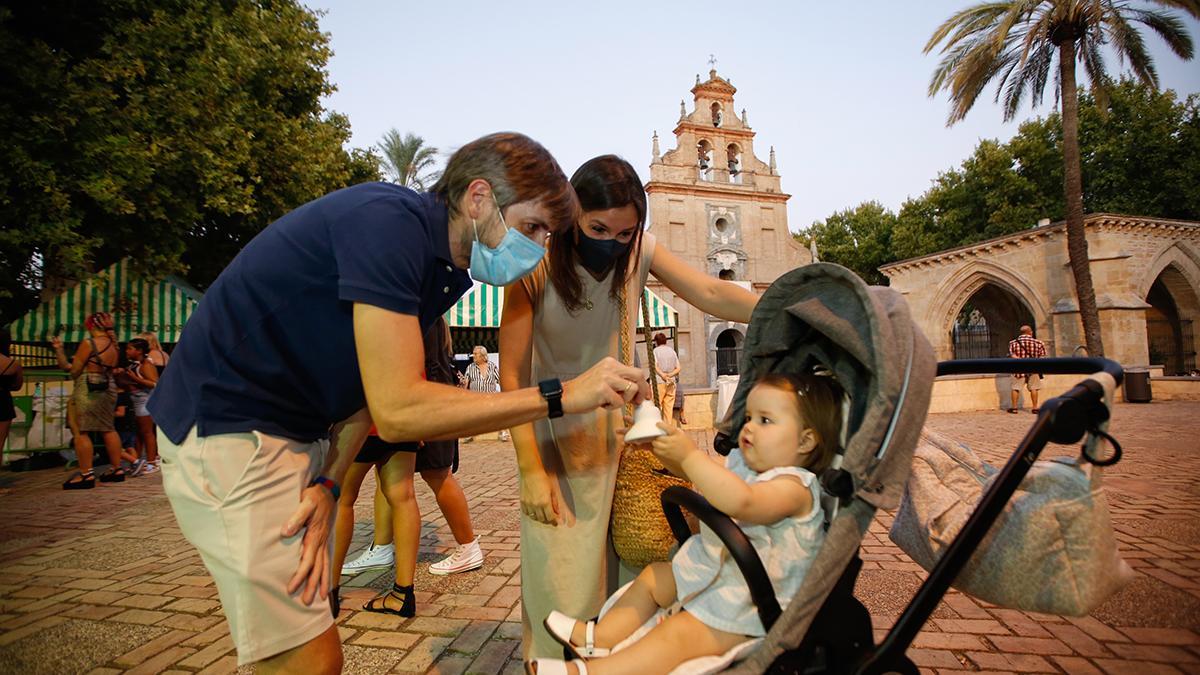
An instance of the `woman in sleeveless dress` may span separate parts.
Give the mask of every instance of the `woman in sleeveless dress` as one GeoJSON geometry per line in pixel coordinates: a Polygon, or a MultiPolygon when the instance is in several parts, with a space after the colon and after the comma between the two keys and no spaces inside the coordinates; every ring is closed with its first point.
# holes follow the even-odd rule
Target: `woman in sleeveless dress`
{"type": "Polygon", "coordinates": [[[0,328],[0,451],[4,448],[12,423],[16,416],[15,408],[12,397],[12,392],[20,389],[23,385],[23,372],[21,363],[10,354],[11,335],[8,327],[0,328]]]}
{"type": "Polygon", "coordinates": [[[94,448],[88,432],[101,433],[112,468],[100,477],[100,482],[124,482],[125,473],[121,466],[121,442],[114,426],[114,411],[118,391],[113,373],[119,361],[118,347],[112,329],[113,323],[111,315],[105,312],[97,312],[88,317],[84,323],[91,336],[80,343],[72,359],[68,361],[60,338],[55,336],[52,341],[59,367],[68,371],[74,383],[71,399],[74,409],[77,430],[74,436],[74,445],[80,470],[63,484],[63,489],[89,489],[95,486],[95,477],[92,469],[94,448]]]}
{"type": "MultiPolygon", "coordinates": [[[[633,340],[633,328],[621,337],[620,294],[626,292],[626,326],[635,327],[639,300],[650,272],[679,297],[701,311],[729,321],[748,322],[758,297],[741,287],[699,272],[665,249],[656,247],[653,235],[643,232],[646,210],[645,192],[631,164],[608,154],[585,162],[571,179],[584,212],[576,228],[551,237],[548,254],[533,274],[507,288],[501,331],[500,372],[502,390],[518,389],[554,377],[566,382],[606,356],[617,357],[619,340],[633,340]]],[[[624,425],[620,408],[539,421],[510,430],[517,453],[521,494],[521,570],[524,658],[561,656],[562,648],[546,631],[542,623],[552,609],[583,617],[596,616],[605,598],[636,571],[620,570],[609,540],[609,522],[620,450],[614,431],[624,425]]]]}

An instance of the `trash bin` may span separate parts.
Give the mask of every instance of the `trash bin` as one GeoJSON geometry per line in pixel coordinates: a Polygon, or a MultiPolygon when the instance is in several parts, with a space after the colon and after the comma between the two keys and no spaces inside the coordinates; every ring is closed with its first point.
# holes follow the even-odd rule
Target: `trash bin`
{"type": "Polygon", "coordinates": [[[1128,402],[1146,403],[1152,401],[1152,395],[1150,381],[1150,374],[1148,369],[1127,369],[1124,373],[1124,399],[1128,402]]]}

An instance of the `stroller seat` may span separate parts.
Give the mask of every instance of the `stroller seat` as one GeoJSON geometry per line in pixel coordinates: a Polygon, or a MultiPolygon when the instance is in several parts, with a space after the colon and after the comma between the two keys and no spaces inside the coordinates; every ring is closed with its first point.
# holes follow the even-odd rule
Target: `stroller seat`
{"type": "MultiPolygon", "coordinates": [[[[739,367],[742,377],[713,445],[723,455],[735,448],[749,390],[760,376],[774,372],[810,372],[815,366],[831,370],[847,393],[840,453],[821,479],[827,522],[827,536],[795,597],[782,610],[757,553],[733,520],[716,510],[701,495],[682,487],[671,487],[661,495],[665,514],[679,543],[691,536],[680,507],[692,513],[720,538],[744,576],[768,635],[745,642],[723,656],[694,660],[680,666],[673,673],[735,672],[762,673],[919,672],[904,652],[1014,491],[1033,460],[1048,442],[1075,443],[1108,421],[1103,385],[1092,378],[1063,395],[1045,402],[1031,430],[883,642],[876,648],[869,612],[852,594],[862,563],[857,551],[877,508],[896,508],[903,492],[928,409],[934,376],[943,374],[1028,372],[1089,374],[1105,370],[1118,385],[1123,372],[1116,362],[1096,358],[990,359],[934,363],[931,347],[912,321],[902,297],[891,289],[867,286],[856,275],[837,265],[819,262],[785,274],[764,293],[753,313],[739,367]]],[[[641,636],[636,633],[616,648],[626,647],[641,636]]],[[[601,615],[613,604],[623,588],[607,601],[601,615]]],[[[659,621],[656,617],[643,626],[641,635],[659,621]]]]}

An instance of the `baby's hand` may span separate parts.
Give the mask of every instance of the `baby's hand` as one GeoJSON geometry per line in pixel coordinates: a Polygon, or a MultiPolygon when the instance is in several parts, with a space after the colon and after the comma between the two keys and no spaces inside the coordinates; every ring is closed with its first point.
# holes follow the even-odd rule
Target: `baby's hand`
{"type": "Polygon", "coordinates": [[[661,422],[657,425],[665,431],[665,435],[654,438],[652,444],[652,451],[664,464],[680,466],[686,457],[699,450],[687,435],[680,429],[661,422]]]}

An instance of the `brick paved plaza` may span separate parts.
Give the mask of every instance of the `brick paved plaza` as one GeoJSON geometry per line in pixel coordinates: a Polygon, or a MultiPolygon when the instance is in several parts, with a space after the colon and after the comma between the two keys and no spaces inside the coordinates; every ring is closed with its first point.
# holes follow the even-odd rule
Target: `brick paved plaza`
{"type": "MultiPolygon", "coordinates": [[[[0,475],[0,673],[233,672],[237,664],[211,579],[177,529],[157,475],[73,493],[60,491],[61,469],[0,475]]],[[[1106,483],[1121,546],[1138,579],[1087,618],[1065,618],[994,608],[953,592],[945,598],[909,653],[925,672],[1200,673],[1200,448],[1200,401],[1119,405],[1111,431],[1125,445],[1125,460],[1108,471],[1106,483]]],[[[343,611],[339,617],[348,673],[520,673],[519,537],[515,463],[508,443],[477,442],[464,445],[459,477],[469,497],[475,526],[488,558],[482,570],[450,577],[433,577],[424,569],[453,543],[427,488],[417,479],[425,525],[417,580],[420,616],[409,620],[357,611],[366,598],[390,584],[390,571],[364,573],[343,585],[343,611]]],[[[890,514],[880,514],[863,545],[865,565],[857,593],[872,611],[877,630],[889,627],[924,576],[886,537],[890,514]]],[[[931,416],[930,426],[969,443],[994,463],[1013,449],[1033,417],[990,412],[931,416]]],[[[370,536],[370,499],[359,499],[359,523],[353,549],[364,547],[370,536]]],[[[1069,454],[1069,449],[1052,446],[1045,455],[1069,454]]]]}

